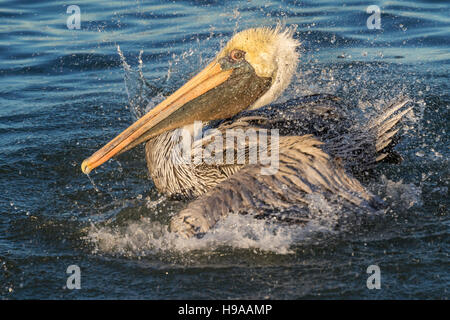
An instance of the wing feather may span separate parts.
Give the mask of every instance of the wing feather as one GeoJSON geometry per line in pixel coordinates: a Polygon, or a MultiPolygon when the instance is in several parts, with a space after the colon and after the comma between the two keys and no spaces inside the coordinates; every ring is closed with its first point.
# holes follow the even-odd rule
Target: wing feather
{"type": "Polygon", "coordinates": [[[308,195],[319,194],[329,199],[337,198],[345,203],[345,207],[356,211],[366,208],[370,210],[377,210],[375,197],[369,192],[355,179],[348,174],[320,148],[321,142],[310,135],[298,136],[280,137],[279,146],[279,169],[274,175],[261,175],[261,165],[247,165],[228,179],[220,183],[212,189],[187,205],[187,207],[171,219],[171,230],[188,237],[204,233],[213,227],[218,221],[231,212],[238,213],[245,213],[267,209],[273,209],[280,210],[294,208],[307,209],[312,200],[308,195]]]}

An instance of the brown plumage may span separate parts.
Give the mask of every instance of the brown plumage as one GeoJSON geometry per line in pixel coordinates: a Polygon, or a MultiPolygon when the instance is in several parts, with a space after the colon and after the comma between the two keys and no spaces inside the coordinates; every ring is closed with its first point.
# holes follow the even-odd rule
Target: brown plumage
{"type": "MultiPolygon", "coordinates": [[[[309,195],[319,194],[329,201],[339,202],[346,211],[377,211],[381,206],[381,202],[363,187],[358,181],[344,170],[358,174],[372,168],[390,152],[393,136],[399,131],[394,127],[411,108],[404,108],[408,100],[404,99],[389,106],[381,116],[373,120],[366,126],[358,126],[366,129],[352,129],[351,122],[343,112],[342,102],[336,97],[318,95],[295,100],[295,105],[286,104],[244,112],[234,118],[209,125],[224,133],[228,129],[240,129],[242,134],[251,129],[257,130],[275,128],[280,129],[279,152],[279,171],[273,175],[261,175],[261,165],[248,165],[248,156],[249,150],[258,146],[258,141],[253,142],[246,140],[244,164],[232,164],[208,165],[205,158],[201,164],[193,164],[193,159],[187,164],[174,163],[170,160],[174,145],[171,137],[177,134],[171,132],[157,137],[147,142],[145,150],[148,168],[156,187],[162,192],[169,195],[180,195],[187,198],[197,198],[171,220],[171,230],[189,236],[205,232],[229,212],[244,213],[251,212],[261,216],[272,211],[296,211],[297,213],[284,219],[293,222],[303,222],[313,217],[304,218],[314,198],[309,195]],[[314,133],[316,137],[306,133],[314,133]]],[[[210,147],[215,142],[208,136],[193,144],[193,149],[210,147]]]]}
{"type": "Polygon", "coordinates": [[[212,227],[224,216],[230,212],[241,213],[253,212],[257,215],[262,215],[273,210],[280,212],[296,210],[296,219],[303,222],[305,212],[311,204],[312,198],[307,195],[319,194],[331,201],[338,200],[351,210],[366,208],[374,210],[373,202],[375,201],[372,195],[366,191],[358,181],[345,173],[331,158],[318,147],[323,144],[310,135],[298,136],[280,137],[280,146],[279,170],[273,175],[260,175],[260,165],[248,165],[227,179],[217,185],[201,197],[191,203],[171,220],[170,229],[188,237],[206,232],[212,227]]]}

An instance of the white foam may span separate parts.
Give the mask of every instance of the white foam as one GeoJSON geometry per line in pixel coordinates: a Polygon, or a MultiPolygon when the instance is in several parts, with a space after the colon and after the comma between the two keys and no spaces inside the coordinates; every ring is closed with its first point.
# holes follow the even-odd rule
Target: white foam
{"type": "Polygon", "coordinates": [[[201,238],[186,239],[168,231],[168,227],[148,218],[142,218],[137,221],[133,221],[121,226],[100,226],[91,225],[86,238],[94,247],[94,253],[100,253],[117,254],[127,256],[144,256],[162,252],[187,252],[195,250],[202,250],[213,251],[222,247],[229,247],[241,249],[254,249],[282,254],[292,253],[291,246],[306,239],[317,231],[331,231],[322,225],[312,222],[303,226],[274,223],[269,221],[256,219],[252,216],[246,216],[235,214],[231,214],[217,224],[218,225],[201,238]]]}
{"type": "Polygon", "coordinates": [[[388,179],[382,174],[381,181],[381,192],[385,195],[385,199],[391,207],[401,209],[408,209],[414,206],[422,206],[422,200],[421,198],[422,192],[421,188],[411,183],[405,183],[401,180],[396,182],[388,179]]]}

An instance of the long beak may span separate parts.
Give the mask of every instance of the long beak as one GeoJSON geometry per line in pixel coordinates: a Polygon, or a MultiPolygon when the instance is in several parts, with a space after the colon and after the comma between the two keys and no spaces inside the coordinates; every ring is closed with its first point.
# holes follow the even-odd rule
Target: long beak
{"type": "Polygon", "coordinates": [[[211,119],[202,119],[206,116],[191,104],[191,108],[184,108],[183,112],[176,112],[191,101],[224,83],[231,75],[234,70],[222,70],[221,66],[216,60],[210,64],[202,71],[153,109],[129,127],[83,162],[81,166],[83,173],[87,174],[114,156],[166,131],[181,127],[188,124],[192,123],[196,120],[213,120],[211,119]]]}

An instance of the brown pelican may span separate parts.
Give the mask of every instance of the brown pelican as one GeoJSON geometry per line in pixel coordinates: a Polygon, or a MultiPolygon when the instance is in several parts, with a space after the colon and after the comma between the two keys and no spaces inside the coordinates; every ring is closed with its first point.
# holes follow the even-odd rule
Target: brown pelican
{"type": "Polygon", "coordinates": [[[245,213],[252,212],[261,217],[271,210],[279,212],[297,212],[297,215],[289,215],[289,219],[299,222],[310,220],[308,211],[315,201],[313,195],[319,195],[332,202],[339,202],[345,211],[355,212],[365,209],[375,211],[381,205],[380,201],[363,187],[352,175],[370,169],[381,160],[396,160],[400,158],[392,149],[397,131],[396,125],[410,109],[404,107],[408,101],[402,98],[387,108],[385,112],[361,129],[352,129],[350,120],[341,107],[341,99],[320,95],[301,98],[282,105],[269,105],[286,89],[296,69],[299,58],[296,48],[300,45],[293,37],[293,30],[278,27],[248,29],[236,34],[206,68],[82,163],[82,172],[88,173],[109,159],[144,142],[148,169],[157,189],[164,194],[194,198],[185,208],[171,219],[170,229],[187,237],[204,233],[230,212],[245,213]],[[187,156],[190,161],[178,161],[175,150],[186,133],[192,140],[191,149],[208,155],[195,162],[193,153],[187,156]],[[226,145],[217,138],[225,136],[230,129],[239,136],[251,131],[256,139],[244,136],[242,153],[237,152],[236,144],[226,145]],[[277,154],[276,169],[270,172],[263,173],[262,169],[269,167],[267,163],[251,161],[250,153],[257,149],[265,152],[266,158],[277,154]],[[207,161],[224,154],[229,152],[231,161],[207,161]],[[206,126],[202,127],[200,139],[194,123],[201,120],[206,126]],[[262,145],[262,140],[276,143],[262,145]]]}

